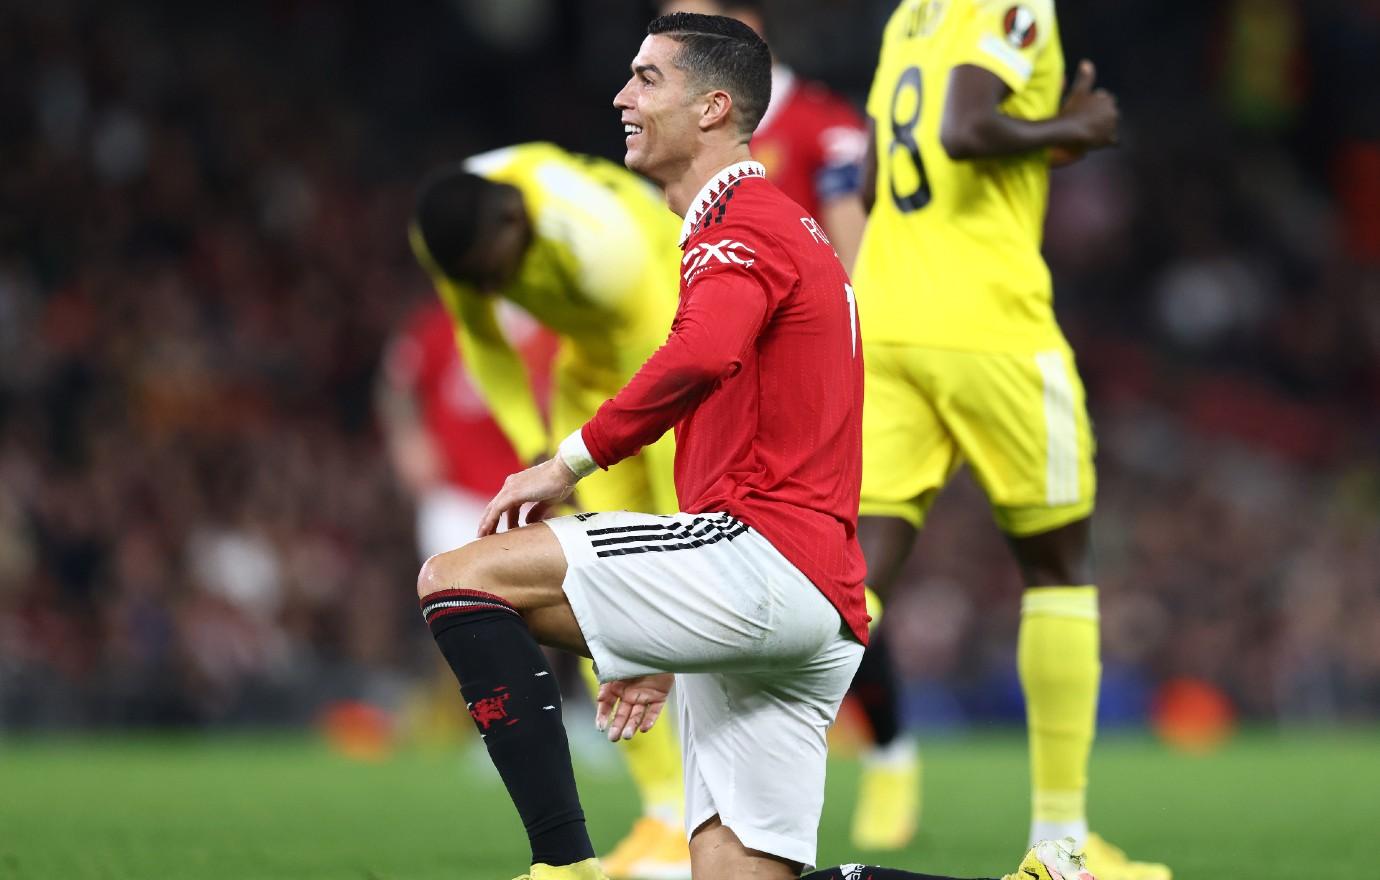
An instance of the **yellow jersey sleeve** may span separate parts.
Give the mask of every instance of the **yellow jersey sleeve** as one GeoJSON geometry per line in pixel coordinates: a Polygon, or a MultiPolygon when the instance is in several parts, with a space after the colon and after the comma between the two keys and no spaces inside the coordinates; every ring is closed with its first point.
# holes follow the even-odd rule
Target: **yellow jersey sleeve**
{"type": "Polygon", "coordinates": [[[548,452],[547,431],[524,362],[508,341],[500,326],[492,303],[474,291],[450,279],[434,264],[418,230],[414,226],[409,229],[409,239],[416,257],[431,277],[437,293],[454,323],[456,340],[467,371],[486,402],[494,418],[522,461],[526,463],[548,452]]]}
{"type": "Polygon", "coordinates": [[[957,66],[967,64],[981,67],[992,72],[1004,81],[1013,92],[1020,92],[1030,82],[1042,55],[1051,39],[1057,40],[1056,22],[1052,0],[965,0],[954,11],[958,17],[954,24],[957,30],[952,47],[952,65],[957,66]]]}

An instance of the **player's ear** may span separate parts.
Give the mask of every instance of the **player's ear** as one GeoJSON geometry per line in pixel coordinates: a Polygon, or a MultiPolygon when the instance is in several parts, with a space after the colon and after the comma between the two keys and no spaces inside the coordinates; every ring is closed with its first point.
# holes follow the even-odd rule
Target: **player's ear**
{"type": "Polygon", "coordinates": [[[714,128],[727,122],[732,110],[732,99],[728,92],[721,90],[714,90],[707,93],[704,98],[704,105],[699,123],[699,127],[704,131],[714,128]]]}

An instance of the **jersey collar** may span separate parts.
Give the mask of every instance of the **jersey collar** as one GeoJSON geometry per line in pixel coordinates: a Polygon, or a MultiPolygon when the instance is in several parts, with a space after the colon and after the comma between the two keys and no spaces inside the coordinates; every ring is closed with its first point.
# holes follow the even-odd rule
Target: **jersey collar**
{"type": "Polygon", "coordinates": [[[749,160],[732,164],[719,171],[712,179],[708,181],[690,203],[691,207],[684,218],[679,245],[683,248],[704,215],[731,184],[748,177],[766,177],[765,167],[759,162],[749,160]]]}

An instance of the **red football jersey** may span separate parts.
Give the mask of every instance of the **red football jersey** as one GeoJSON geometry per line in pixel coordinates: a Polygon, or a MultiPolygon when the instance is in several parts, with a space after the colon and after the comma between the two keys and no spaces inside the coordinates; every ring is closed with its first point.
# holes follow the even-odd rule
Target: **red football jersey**
{"type": "MultiPolygon", "coordinates": [[[[457,348],[452,321],[441,303],[432,297],[428,304],[414,311],[384,356],[385,379],[415,396],[419,407],[421,420],[441,455],[446,481],[458,487],[482,494],[496,494],[507,475],[524,468],[464,369],[457,348]]],[[[530,326],[509,328],[532,373],[536,392],[543,398],[552,348],[549,334],[529,322],[530,326]]]]}
{"type": "Polygon", "coordinates": [[[594,462],[606,468],[676,427],[675,483],[682,511],[730,513],[759,531],[830,599],[859,641],[867,642],[867,620],[862,585],[866,568],[856,538],[861,469],[862,355],[854,297],[845,272],[816,221],[765,179],[765,168],[755,161],[724,168],[694,199],[683,229],[680,303],[669,338],[614,399],[605,402],[581,434],[594,462]]]}
{"type": "Polygon", "coordinates": [[[866,129],[862,118],[850,103],[818,83],[800,80],[787,68],[777,64],[773,69],[772,100],[750,143],[753,154],[766,168],[768,178],[811,216],[818,216],[821,202],[859,191],[867,144],[866,129]]]}

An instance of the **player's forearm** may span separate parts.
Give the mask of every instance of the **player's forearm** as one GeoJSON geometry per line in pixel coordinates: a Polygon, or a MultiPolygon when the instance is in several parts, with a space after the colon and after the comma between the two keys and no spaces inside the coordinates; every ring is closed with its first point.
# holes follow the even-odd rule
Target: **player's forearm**
{"type": "Polygon", "coordinates": [[[1055,147],[1079,147],[1087,138],[1076,121],[1059,117],[1043,120],[1027,120],[1011,117],[997,110],[975,113],[947,113],[941,127],[940,140],[945,151],[952,160],[959,161],[1017,155],[1055,147]]]}
{"type": "Polygon", "coordinates": [[[739,362],[706,350],[681,336],[673,335],[615,397],[605,402],[581,432],[595,462],[606,468],[633,455],[662,436],[693,411],[724,377],[736,372],[739,362]]]}
{"type": "Polygon", "coordinates": [[[442,479],[442,467],[438,452],[422,421],[418,402],[410,389],[397,385],[390,379],[383,377],[377,383],[375,391],[376,410],[390,461],[399,479],[414,496],[419,496],[442,479]]]}
{"type": "Polygon", "coordinates": [[[614,398],[605,402],[581,432],[592,457],[601,467],[609,467],[658,439],[689,414],[724,380],[734,375],[741,366],[743,352],[753,343],[762,325],[766,307],[765,296],[756,288],[704,279],[679,317],[669,338],[614,398]]]}
{"type": "Polygon", "coordinates": [[[379,423],[387,437],[421,423],[420,408],[411,389],[401,386],[385,374],[381,373],[374,383],[374,404],[379,423]]]}
{"type": "Polygon", "coordinates": [[[581,434],[594,462],[604,469],[632,456],[661,437],[692,411],[713,388],[717,379],[704,371],[693,368],[685,371],[675,370],[658,374],[654,385],[649,381],[629,386],[615,398],[605,402],[595,416],[582,429],[581,434]]]}

